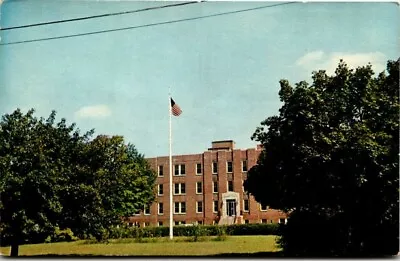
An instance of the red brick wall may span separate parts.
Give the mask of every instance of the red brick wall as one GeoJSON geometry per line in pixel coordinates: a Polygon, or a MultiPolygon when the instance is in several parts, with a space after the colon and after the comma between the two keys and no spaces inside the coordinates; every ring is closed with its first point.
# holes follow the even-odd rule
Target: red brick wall
{"type": "MultiPolygon", "coordinates": [[[[250,223],[260,223],[262,219],[266,219],[269,224],[271,221],[276,224],[280,218],[286,218],[286,215],[280,211],[271,209],[267,211],[260,211],[260,205],[255,201],[253,196],[246,196],[243,192],[243,180],[247,177],[247,173],[242,173],[242,161],[247,159],[247,165],[249,169],[256,164],[260,149],[251,149],[243,150],[236,149],[232,150],[220,150],[206,151],[201,154],[173,156],[173,166],[176,164],[185,164],[185,176],[174,176],[174,169],[172,170],[174,183],[185,183],[186,191],[186,195],[173,195],[173,202],[180,201],[186,201],[186,214],[173,214],[174,221],[184,221],[188,224],[197,221],[201,221],[205,224],[211,224],[218,221],[218,215],[213,212],[213,201],[218,200],[220,209],[222,202],[222,193],[227,192],[227,182],[229,176],[233,181],[234,191],[240,194],[240,209],[243,216],[243,220],[249,220],[250,223]],[[203,213],[196,213],[196,201],[203,201],[203,213]],[[196,182],[202,182],[203,186],[203,194],[196,194],[196,182]],[[243,202],[244,198],[249,198],[249,212],[243,212],[243,202]],[[218,161],[218,175],[212,174],[212,161],[218,161]],[[233,161],[233,173],[227,173],[227,161],[233,161]],[[202,163],[202,171],[201,175],[196,175],[196,163],[202,163]],[[218,194],[213,194],[213,180],[218,181],[218,194]]],[[[169,157],[148,158],[148,160],[152,168],[157,171],[159,165],[163,165],[164,177],[157,177],[157,184],[163,184],[163,188],[164,192],[163,196],[157,196],[155,201],[151,207],[151,215],[145,215],[141,214],[129,218],[129,222],[139,222],[142,226],[145,222],[151,225],[157,225],[159,221],[163,221],[163,226],[169,226],[169,157]],[[163,202],[164,206],[164,215],[158,215],[158,202],[163,202]]],[[[174,185],[172,188],[174,193],[174,185]]]]}

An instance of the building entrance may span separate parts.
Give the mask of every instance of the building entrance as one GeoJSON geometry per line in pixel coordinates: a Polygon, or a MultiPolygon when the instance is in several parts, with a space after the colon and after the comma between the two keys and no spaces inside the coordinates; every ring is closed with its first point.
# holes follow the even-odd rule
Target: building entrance
{"type": "Polygon", "coordinates": [[[236,216],[236,200],[232,199],[228,199],[226,200],[227,206],[227,216],[236,216]]]}

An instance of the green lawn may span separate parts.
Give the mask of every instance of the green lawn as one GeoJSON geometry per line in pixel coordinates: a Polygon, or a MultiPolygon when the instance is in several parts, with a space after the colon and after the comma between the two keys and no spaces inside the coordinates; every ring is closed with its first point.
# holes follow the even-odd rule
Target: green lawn
{"type": "MultiPolygon", "coordinates": [[[[275,243],[275,236],[230,236],[224,241],[215,241],[209,240],[198,242],[185,242],[184,238],[175,238],[173,242],[166,238],[154,239],[155,242],[138,243],[131,240],[113,240],[109,243],[100,243],[86,244],[84,241],[43,244],[21,245],[19,249],[19,256],[49,256],[53,255],[72,256],[86,255],[103,256],[181,256],[187,255],[190,256],[213,256],[236,255],[240,256],[253,255],[265,256],[277,254],[279,250],[275,243]]],[[[8,256],[10,251],[10,247],[1,247],[1,253],[8,256]]]]}

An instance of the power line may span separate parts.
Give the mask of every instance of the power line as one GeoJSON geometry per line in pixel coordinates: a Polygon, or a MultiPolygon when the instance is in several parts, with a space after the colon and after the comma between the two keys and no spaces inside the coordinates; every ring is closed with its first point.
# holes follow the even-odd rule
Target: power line
{"type": "Polygon", "coordinates": [[[191,21],[220,16],[239,13],[257,10],[278,6],[291,4],[298,3],[296,2],[287,2],[281,3],[271,5],[239,10],[220,13],[202,16],[181,19],[162,22],[148,24],[135,26],[105,30],[91,32],[76,34],[68,35],[53,37],[43,38],[28,40],[18,41],[5,43],[1,43],[0,46],[20,44],[27,43],[52,40],[70,38],[83,36],[99,34],[120,31],[129,30],[142,28],[155,26],[162,25],[177,23],[187,21],[191,21]]]}
{"type": "Polygon", "coordinates": [[[17,29],[32,27],[61,23],[72,22],[91,19],[100,18],[104,17],[120,15],[129,14],[148,11],[153,10],[167,8],[181,6],[192,4],[199,3],[199,1],[193,1],[189,2],[186,2],[155,7],[151,7],[135,10],[127,11],[97,15],[83,17],[60,20],[31,24],[25,25],[0,28],[0,31],[12,30],[17,29]]]}

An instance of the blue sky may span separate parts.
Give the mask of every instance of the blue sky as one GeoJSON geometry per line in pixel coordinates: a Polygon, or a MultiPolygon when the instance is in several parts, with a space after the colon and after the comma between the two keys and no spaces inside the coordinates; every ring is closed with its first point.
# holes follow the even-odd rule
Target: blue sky
{"type": "MultiPolygon", "coordinates": [[[[399,5],[391,3],[299,3],[151,27],[57,40],[0,46],[0,114],[10,113],[18,107],[25,111],[33,107],[39,116],[47,117],[53,109],[70,123],[75,122],[82,132],[94,128],[97,134],[122,135],[148,157],[168,155],[168,88],[171,87],[173,98],[183,111],[182,116],[173,118],[173,154],[199,153],[207,149],[213,140],[234,139],[237,148],[255,147],[256,143],[250,140],[251,135],[262,120],[277,113],[280,106],[278,95],[280,78],[288,79],[292,83],[310,79],[312,70],[325,69],[331,74],[342,57],[351,67],[372,63],[375,71],[383,71],[387,59],[397,59],[399,55],[400,24],[399,5]]],[[[3,43],[141,25],[227,12],[275,4],[277,2],[205,2],[138,13],[0,32],[3,43]]],[[[6,27],[138,9],[175,2],[90,1],[11,0],[3,2],[1,9],[1,27],[6,27]]]]}

